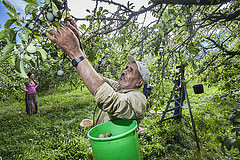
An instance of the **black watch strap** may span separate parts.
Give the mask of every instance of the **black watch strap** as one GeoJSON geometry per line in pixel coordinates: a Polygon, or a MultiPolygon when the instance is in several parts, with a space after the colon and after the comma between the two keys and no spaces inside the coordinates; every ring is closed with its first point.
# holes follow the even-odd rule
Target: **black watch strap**
{"type": "Polygon", "coordinates": [[[87,57],[84,56],[82,56],[78,58],[72,60],[72,65],[75,67],[77,67],[78,63],[79,63],[87,57]]]}

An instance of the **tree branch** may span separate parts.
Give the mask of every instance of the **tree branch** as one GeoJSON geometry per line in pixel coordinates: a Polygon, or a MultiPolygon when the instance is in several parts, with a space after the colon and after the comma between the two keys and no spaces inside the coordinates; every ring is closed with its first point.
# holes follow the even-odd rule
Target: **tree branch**
{"type": "Polygon", "coordinates": [[[140,10],[136,12],[132,12],[132,14],[128,15],[128,17],[124,22],[124,23],[119,26],[115,28],[106,30],[104,28],[109,25],[106,25],[102,27],[103,28],[99,30],[94,32],[93,31],[93,36],[89,37],[91,38],[97,36],[95,35],[107,34],[117,30],[119,30],[125,26],[130,22],[132,18],[146,12],[151,10],[151,9],[155,7],[156,6],[152,4],[152,5],[149,6],[149,7],[141,9],[140,10]],[[100,30],[104,30],[105,31],[100,32],[97,31],[100,31],[100,30]]]}
{"type": "Polygon", "coordinates": [[[216,22],[222,20],[227,21],[231,21],[236,19],[240,14],[240,10],[235,11],[234,13],[226,15],[227,14],[217,13],[219,15],[213,15],[207,19],[211,20],[209,21],[215,21],[216,22]]]}
{"type": "Polygon", "coordinates": [[[231,1],[229,0],[150,0],[155,4],[173,4],[188,5],[215,5],[225,3],[231,1]]]}
{"type": "Polygon", "coordinates": [[[217,44],[218,43],[213,40],[214,39],[209,38],[205,38],[207,39],[214,43],[214,45],[224,52],[228,54],[223,54],[226,55],[235,56],[236,55],[240,55],[240,52],[238,51],[229,51],[221,45],[217,44]]]}
{"type": "MultiPolygon", "coordinates": [[[[103,2],[104,2],[118,6],[121,8],[123,8],[128,12],[129,12],[133,13],[134,12],[127,7],[123,5],[118,3],[111,0],[98,0],[96,1],[103,2]]],[[[97,0],[93,0],[95,1],[97,0]]]]}
{"type": "MultiPolygon", "coordinates": [[[[128,21],[126,19],[116,18],[107,17],[99,18],[99,19],[94,17],[90,19],[93,20],[99,20],[104,21],[102,20],[115,21],[128,21]]],[[[73,16],[72,17],[77,21],[81,20],[82,21],[86,21],[86,19],[84,18],[77,18],[73,16]]]]}
{"type": "MultiPolygon", "coordinates": [[[[98,5],[98,1],[96,1],[96,3],[93,15],[92,14],[92,19],[89,26],[83,34],[84,35],[87,33],[91,26],[95,17],[96,12],[98,5]]],[[[82,36],[79,37],[82,38],[82,36]]],[[[76,20],[76,19],[75,18],[75,20],[76,20]]]]}

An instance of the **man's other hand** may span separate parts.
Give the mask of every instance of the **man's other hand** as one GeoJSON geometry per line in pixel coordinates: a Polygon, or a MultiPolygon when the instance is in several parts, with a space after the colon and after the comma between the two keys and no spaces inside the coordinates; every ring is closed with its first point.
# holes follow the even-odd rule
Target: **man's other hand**
{"type": "Polygon", "coordinates": [[[72,30],[72,26],[68,21],[67,27],[58,27],[57,30],[51,29],[50,32],[52,34],[48,34],[47,36],[51,41],[55,43],[64,51],[69,55],[71,59],[74,59],[79,57],[83,55],[83,53],[81,49],[80,48],[79,40],[78,39],[72,30]]]}

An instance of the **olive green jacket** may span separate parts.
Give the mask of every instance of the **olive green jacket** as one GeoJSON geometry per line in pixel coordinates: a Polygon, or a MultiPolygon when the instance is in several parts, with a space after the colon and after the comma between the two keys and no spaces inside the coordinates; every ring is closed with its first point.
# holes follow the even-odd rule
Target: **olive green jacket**
{"type": "Polygon", "coordinates": [[[106,122],[110,120],[123,119],[134,119],[140,122],[143,120],[145,114],[147,102],[146,97],[137,89],[131,89],[121,90],[120,87],[119,83],[110,79],[103,77],[105,81],[96,91],[94,95],[96,101],[98,106],[100,109],[96,122],[97,125],[106,122]]]}

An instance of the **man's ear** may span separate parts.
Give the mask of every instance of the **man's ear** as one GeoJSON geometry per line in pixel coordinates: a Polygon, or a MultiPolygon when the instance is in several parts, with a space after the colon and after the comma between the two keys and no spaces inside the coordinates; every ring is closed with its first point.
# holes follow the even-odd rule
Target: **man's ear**
{"type": "Polygon", "coordinates": [[[144,81],[145,80],[141,79],[137,81],[139,82],[136,83],[136,87],[140,88],[144,83],[144,81]]]}

